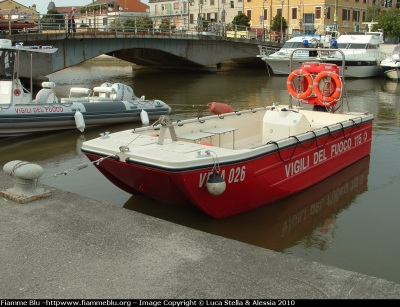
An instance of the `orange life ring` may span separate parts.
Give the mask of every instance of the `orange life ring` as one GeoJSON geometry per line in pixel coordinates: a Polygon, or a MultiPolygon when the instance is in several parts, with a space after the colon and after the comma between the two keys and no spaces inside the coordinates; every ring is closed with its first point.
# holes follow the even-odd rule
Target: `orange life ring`
{"type": "Polygon", "coordinates": [[[296,70],[295,70],[288,76],[287,81],[287,88],[292,97],[298,99],[305,99],[309,97],[312,93],[313,88],[312,86],[313,80],[311,74],[306,70],[301,68],[296,70]],[[306,80],[303,84],[307,87],[305,91],[301,93],[296,91],[293,81],[296,76],[303,76],[306,80]]]}
{"type": "Polygon", "coordinates": [[[336,101],[340,98],[342,91],[342,82],[339,76],[335,73],[330,72],[326,71],[322,71],[315,77],[314,82],[314,92],[315,94],[322,103],[330,103],[336,101]],[[320,88],[319,84],[322,79],[327,77],[330,77],[334,83],[335,89],[329,96],[324,96],[321,91],[320,88]]]}

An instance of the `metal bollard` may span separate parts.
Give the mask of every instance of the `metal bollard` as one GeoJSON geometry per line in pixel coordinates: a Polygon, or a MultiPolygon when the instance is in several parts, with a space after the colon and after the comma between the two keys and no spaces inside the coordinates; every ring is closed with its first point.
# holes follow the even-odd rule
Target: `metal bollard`
{"type": "Polygon", "coordinates": [[[17,160],[6,163],[2,169],[13,178],[14,183],[14,187],[8,189],[4,191],[0,191],[0,195],[7,198],[22,204],[45,197],[50,196],[51,192],[42,188],[37,187],[38,180],[43,174],[43,169],[41,166],[34,163],[17,160]]]}

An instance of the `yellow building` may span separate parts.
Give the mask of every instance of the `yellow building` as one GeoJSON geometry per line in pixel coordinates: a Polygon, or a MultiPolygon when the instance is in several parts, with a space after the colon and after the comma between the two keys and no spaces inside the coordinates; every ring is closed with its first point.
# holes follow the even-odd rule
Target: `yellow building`
{"type": "Polygon", "coordinates": [[[368,8],[374,6],[389,7],[396,7],[399,0],[326,0],[322,1],[314,0],[244,0],[244,13],[249,17],[252,28],[263,28],[269,31],[273,19],[276,15],[282,12],[283,17],[286,21],[288,27],[285,33],[286,39],[299,33],[306,32],[314,32],[318,30],[323,30],[328,27],[335,28],[341,33],[368,29],[367,25],[362,23],[365,21],[368,8]]]}
{"type": "Polygon", "coordinates": [[[0,13],[1,17],[5,17],[5,18],[9,17],[6,15],[18,15],[22,17],[29,17],[30,19],[37,20],[39,19],[39,12],[36,11],[36,5],[32,3],[32,6],[26,6],[22,4],[12,0],[2,0],[4,1],[0,1],[0,13]]]}

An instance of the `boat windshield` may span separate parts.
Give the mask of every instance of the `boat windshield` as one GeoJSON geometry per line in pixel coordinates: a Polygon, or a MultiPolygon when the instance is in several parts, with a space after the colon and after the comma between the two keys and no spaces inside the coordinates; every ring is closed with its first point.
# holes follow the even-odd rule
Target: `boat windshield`
{"type": "Polygon", "coordinates": [[[338,48],[341,49],[368,49],[368,44],[363,43],[359,44],[345,43],[338,43],[338,48]]]}
{"type": "MultiPolygon", "coordinates": [[[[299,48],[303,48],[306,46],[302,43],[304,42],[292,42],[286,41],[288,42],[285,42],[282,48],[288,48],[292,49],[299,48]]],[[[314,38],[313,40],[308,40],[308,43],[309,47],[313,48],[317,47],[317,43],[314,38]]]]}
{"type": "Polygon", "coordinates": [[[0,80],[8,80],[12,79],[14,67],[15,54],[15,50],[0,50],[0,80]]]}

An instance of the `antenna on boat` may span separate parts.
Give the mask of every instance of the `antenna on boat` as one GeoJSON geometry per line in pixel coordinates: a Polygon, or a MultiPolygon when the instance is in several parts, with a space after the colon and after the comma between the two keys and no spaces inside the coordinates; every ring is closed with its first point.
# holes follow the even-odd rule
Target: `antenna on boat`
{"type": "Polygon", "coordinates": [[[370,22],[362,22],[362,24],[364,24],[368,25],[368,32],[372,32],[372,28],[374,24],[378,24],[378,22],[374,22],[373,20],[370,22]]]}

